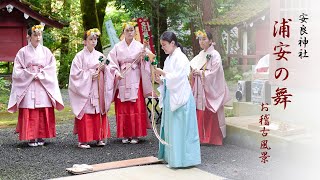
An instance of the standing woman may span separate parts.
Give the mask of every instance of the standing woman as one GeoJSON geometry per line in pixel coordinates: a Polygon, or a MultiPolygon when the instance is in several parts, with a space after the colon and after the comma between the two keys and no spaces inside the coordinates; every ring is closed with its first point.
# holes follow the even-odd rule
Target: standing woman
{"type": "Polygon", "coordinates": [[[226,126],[224,112],[224,106],[229,100],[229,91],[225,81],[223,68],[220,54],[215,50],[213,44],[212,35],[210,32],[206,32],[198,31],[196,34],[199,41],[200,46],[203,50],[196,56],[191,60],[192,75],[191,76],[191,84],[193,92],[196,102],[199,133],[201,143],[206,144],[223,145],[223,139],[226,135],[226,126]]]}
{"type": "Polygon", "coordinates": [[[117,137],[122,139],[122,143],[130,143],[135,144],[139,142],[139,137],[143,137],[147,135],[147,113],[145,99],[148,95],[151,95],[152,89],[150,74],[150,61],[147,62],[143,60],[145,54],[150,52],[144,45],[134,39],[135,33],[134,25],[137,23],[133,22],[129,22],[123,24],[123,31],[125,38],[114,46],[114,47],[110,52],[108,56],[110,63],[109,67],[110,73],[115,77],[113,93],[114,91],[114,97],[117,127],[117,137]]]}
{"type": "Polygon", "coordinates": [[[163,70],[159,68],[156,68],[157,82],[161,84],[158,89],[160,92],[160,105],[162,108],[162,117],[160,131],[160,137],[170,145],[159,144],[159,151],[158,158],[163,159],[167,162],[169,167],[177,168],[182,167],[194,166],[201,163],[199,135],[197,125],[196,109],[194,99],[188,79],[188,76],[190,72],[190,66],[188,58],[186,56],[182,51],[181,46],[177,41],[176,35],[172,32],[166,31],[161,35],[160,40],[161,46],[165,53],[169,55],[165,61],[163,70]],[[159,75],[163,76],[160,81],[159,75]]]}
{"type": "Polygon", "coordinates": [[[100,31],[95,28],[89,30],[84,33],[84,49],[78,52],[73,60],[70,71],[69,84],[69,93],[72,110],[76,117],[74,130],[78,135],[78,147],[86,149],[90,148],[89,141],[96,141],[96,146],[105,146],[104,138],[110,137],[110,129],[108,120],[106,115],[104,97],[104,71],[105,67],[104,62],[99,62],[100,57],[105,57],[101,52],[95,50],[95,46],[97,45],[97,40],[100,35],[100,31]]]}
{"type": "Polygon", "coordinates": [[[44,27],[41,25],[36,25],[29,29],[27,37],[30,43],[19,50],[14,61],[14,65],[12,77],[12,87],[8,107],[8,112],[14,112],[19,111],[18,121],[16,130],[19,134],[19,140],[29,140],[28,145],[33,147],[45,145],[44,138],[52,138],[56,136],[54,107],[58,110],[62,110],[64,107],[58,83],[56,71],[56,59],[48,48],[40,44],[44,27]]]}

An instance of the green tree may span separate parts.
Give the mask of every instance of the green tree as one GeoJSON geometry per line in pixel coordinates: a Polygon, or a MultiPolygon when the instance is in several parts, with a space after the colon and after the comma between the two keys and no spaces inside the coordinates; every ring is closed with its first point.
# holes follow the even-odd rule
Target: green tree
{"type": "MultiPolygon", "coordinates": [[[[83,23],[83,27],[85,31],[92,28],[97,28],[102,32],[103,23],[104,21],[105,11],[106,5],[107,7],[108,0],[99,0],[99,2],[97,2],[94,0],[80,0],[82,16],[83,23]]],[[[101,40],[99,37],[98,42],[98,43],[96,47],[97,50],[102,52],[102,47],[101,40]]]]}
{"type": "Polygon", "coordinates": [[[32,6],[40,8],[42,14],[50,14],[50,16],[60,21],[66,22],[70,25],[62,29],[50,28],[46,27],[43,36],[44,41],[44,45],[50,49],[54,54],[57,60],[59,86],[64,89],[68,83],[69,72],[70,70],[70,65],[75,55],[82,47],[82,40],[83,32],[81,14],[80,3],[79,1],[65,0],[29,0],[32,6]]]}
{"type": "MultiPolygon", "coordinates": [[[[132,15],[132,18],[144,17],[148,17],[151,23],[153,35],[153,39],[156,47],[157,54],[160,54],[160,66],[163,67],[164,60],[166,56],[163,51],[160,47],[159,39],[161,34],[165,31],[169,29],[175,31],[178,35],[182,35],[177,33],[183,29],[183,25],[190,22],[189,18],[194,15],[190,10],[190,5],[186,1],[178,0],[134,0],[130,1],[120,0],[115,0],[117,8],[123,8],[132,15]]],[[[183,37],[179,37],[180,41],[183,37]]]]}

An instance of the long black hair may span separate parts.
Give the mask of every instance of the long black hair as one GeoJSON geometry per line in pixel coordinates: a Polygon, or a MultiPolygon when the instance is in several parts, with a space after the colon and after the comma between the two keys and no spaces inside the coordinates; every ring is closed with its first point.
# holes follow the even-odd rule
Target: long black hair
{"type": "Polygon", "coordinates": [[[211,32],[207,31],[205,31],[208,39],[213,41],[213,36],[211,32]]]}
{"type": "Polygon", "coordinates": [[[29,29],[28,27],[27,33],[31,38],[32,32],[32,27],[30,27],[29,29]]]}
{"type": "Polygon", "coordinates": [[[177,37],[176,36],[173,32],[169,31],[166,31],[161,35],[160,40],[166,41],[170,43],[173,41],[175,42],[175,46],[180,47],[181,51],[185,54],[185,52],[183,46],[177,41],[177,37]]]}
{"type": "MultiPolygon", "coordinates": [[[[27,36],[28,34],[31,38],[32,32],[32,27],[31,27],[27,29],[27,36]]],[[[43,36],[43,31],[41,33],[43,36]]]]}

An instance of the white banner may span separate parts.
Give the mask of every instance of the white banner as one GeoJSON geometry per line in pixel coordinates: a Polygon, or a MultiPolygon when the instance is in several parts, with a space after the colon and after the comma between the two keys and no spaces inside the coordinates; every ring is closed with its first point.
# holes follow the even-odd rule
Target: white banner
{"type": "Polygon", "coordinates": [[[112,22],[113,21],[109,20],[106,23],[106,28],[109,38],[111,46],[112,47],[117,43],[120,41],[118,37],[112,22]]]}

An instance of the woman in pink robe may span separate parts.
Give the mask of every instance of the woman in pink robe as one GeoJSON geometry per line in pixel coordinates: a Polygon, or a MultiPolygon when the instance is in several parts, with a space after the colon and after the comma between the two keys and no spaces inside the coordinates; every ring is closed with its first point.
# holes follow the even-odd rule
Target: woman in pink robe
{"type": "Polygon", "coordinates": [[[8,107],[8,111],[13,113],[14,112],[19,111],[18,121],[16,130],[19,134],[19,140],[29,140],[28,145],[33,147],[37,146],[41,146],[45,143],[43,138],[52,138],[56,136],[54,107],[58,110],[62,110],[64,107],[61,96],[56,73],[56,62],[55,58],[49,49],[40,44],[42,37],[43,26],[38,25],[28,29],[28,38],[31,42],[27,45],[19,50],[14,61],[14,65],[12,77],[12,87],[8,107]]]}
{"type": "Polygon", "coordinates": [[[70,71],[69,84],[69,96],[72,110],[76,117],[74,131],[78,136],[78,148],[90,148],[89,141],[96,141],[97,146],[105,146],[104,138],[110,137],[110,129],[108,120],[106,114],[104,98],[104,71],[105,67],[104,62],[99,62],[100,57],[104,57],[104,55],[94,49],[97,44],[97,38],[99,37],[100,33],[98,29],[90,29],[84,33],[84,49],[78,52],[73,60],[70,71]]]}
{"type": "Polygon", "coordinates": [[[147,62],[143,60],[143,57],[147,50],[144,45],[134,39],[135,33],[134,27],[132,23],[126,23],[123,30],[125,37],[121,42],[117,43],[108,55],[108,59],[110,59],[110,72],[115,78],[115,82],[114,89],[109,90],[114,92],[114,97],[117,127],[117,137],[122,138],[122,143],[130,143],[134,144],[138,143],[140,137],[147,136],[147,113],[145,99],[152,91],[152,87],[150,77],[150,61],[147,62]]]}
{"type": "Polygon", "coordinates": [[[229,100],[229,91],[225,81],[223,68],[221,58],[219,53],[215,50],[213,45],[212,34],[209,32],[204,32],[198,31],[197,36],[199,38],[199,42],[200,46],[203,50],[196,56],[191,60],[191,66],[192,70],[191,77],[191,84],[194,97],[196,102],[198,125],[200,140],[201,144],[206,144],[223,145],[223,138],[226,137],[226,127],[224,111],[224,106],[229,100]]]}

